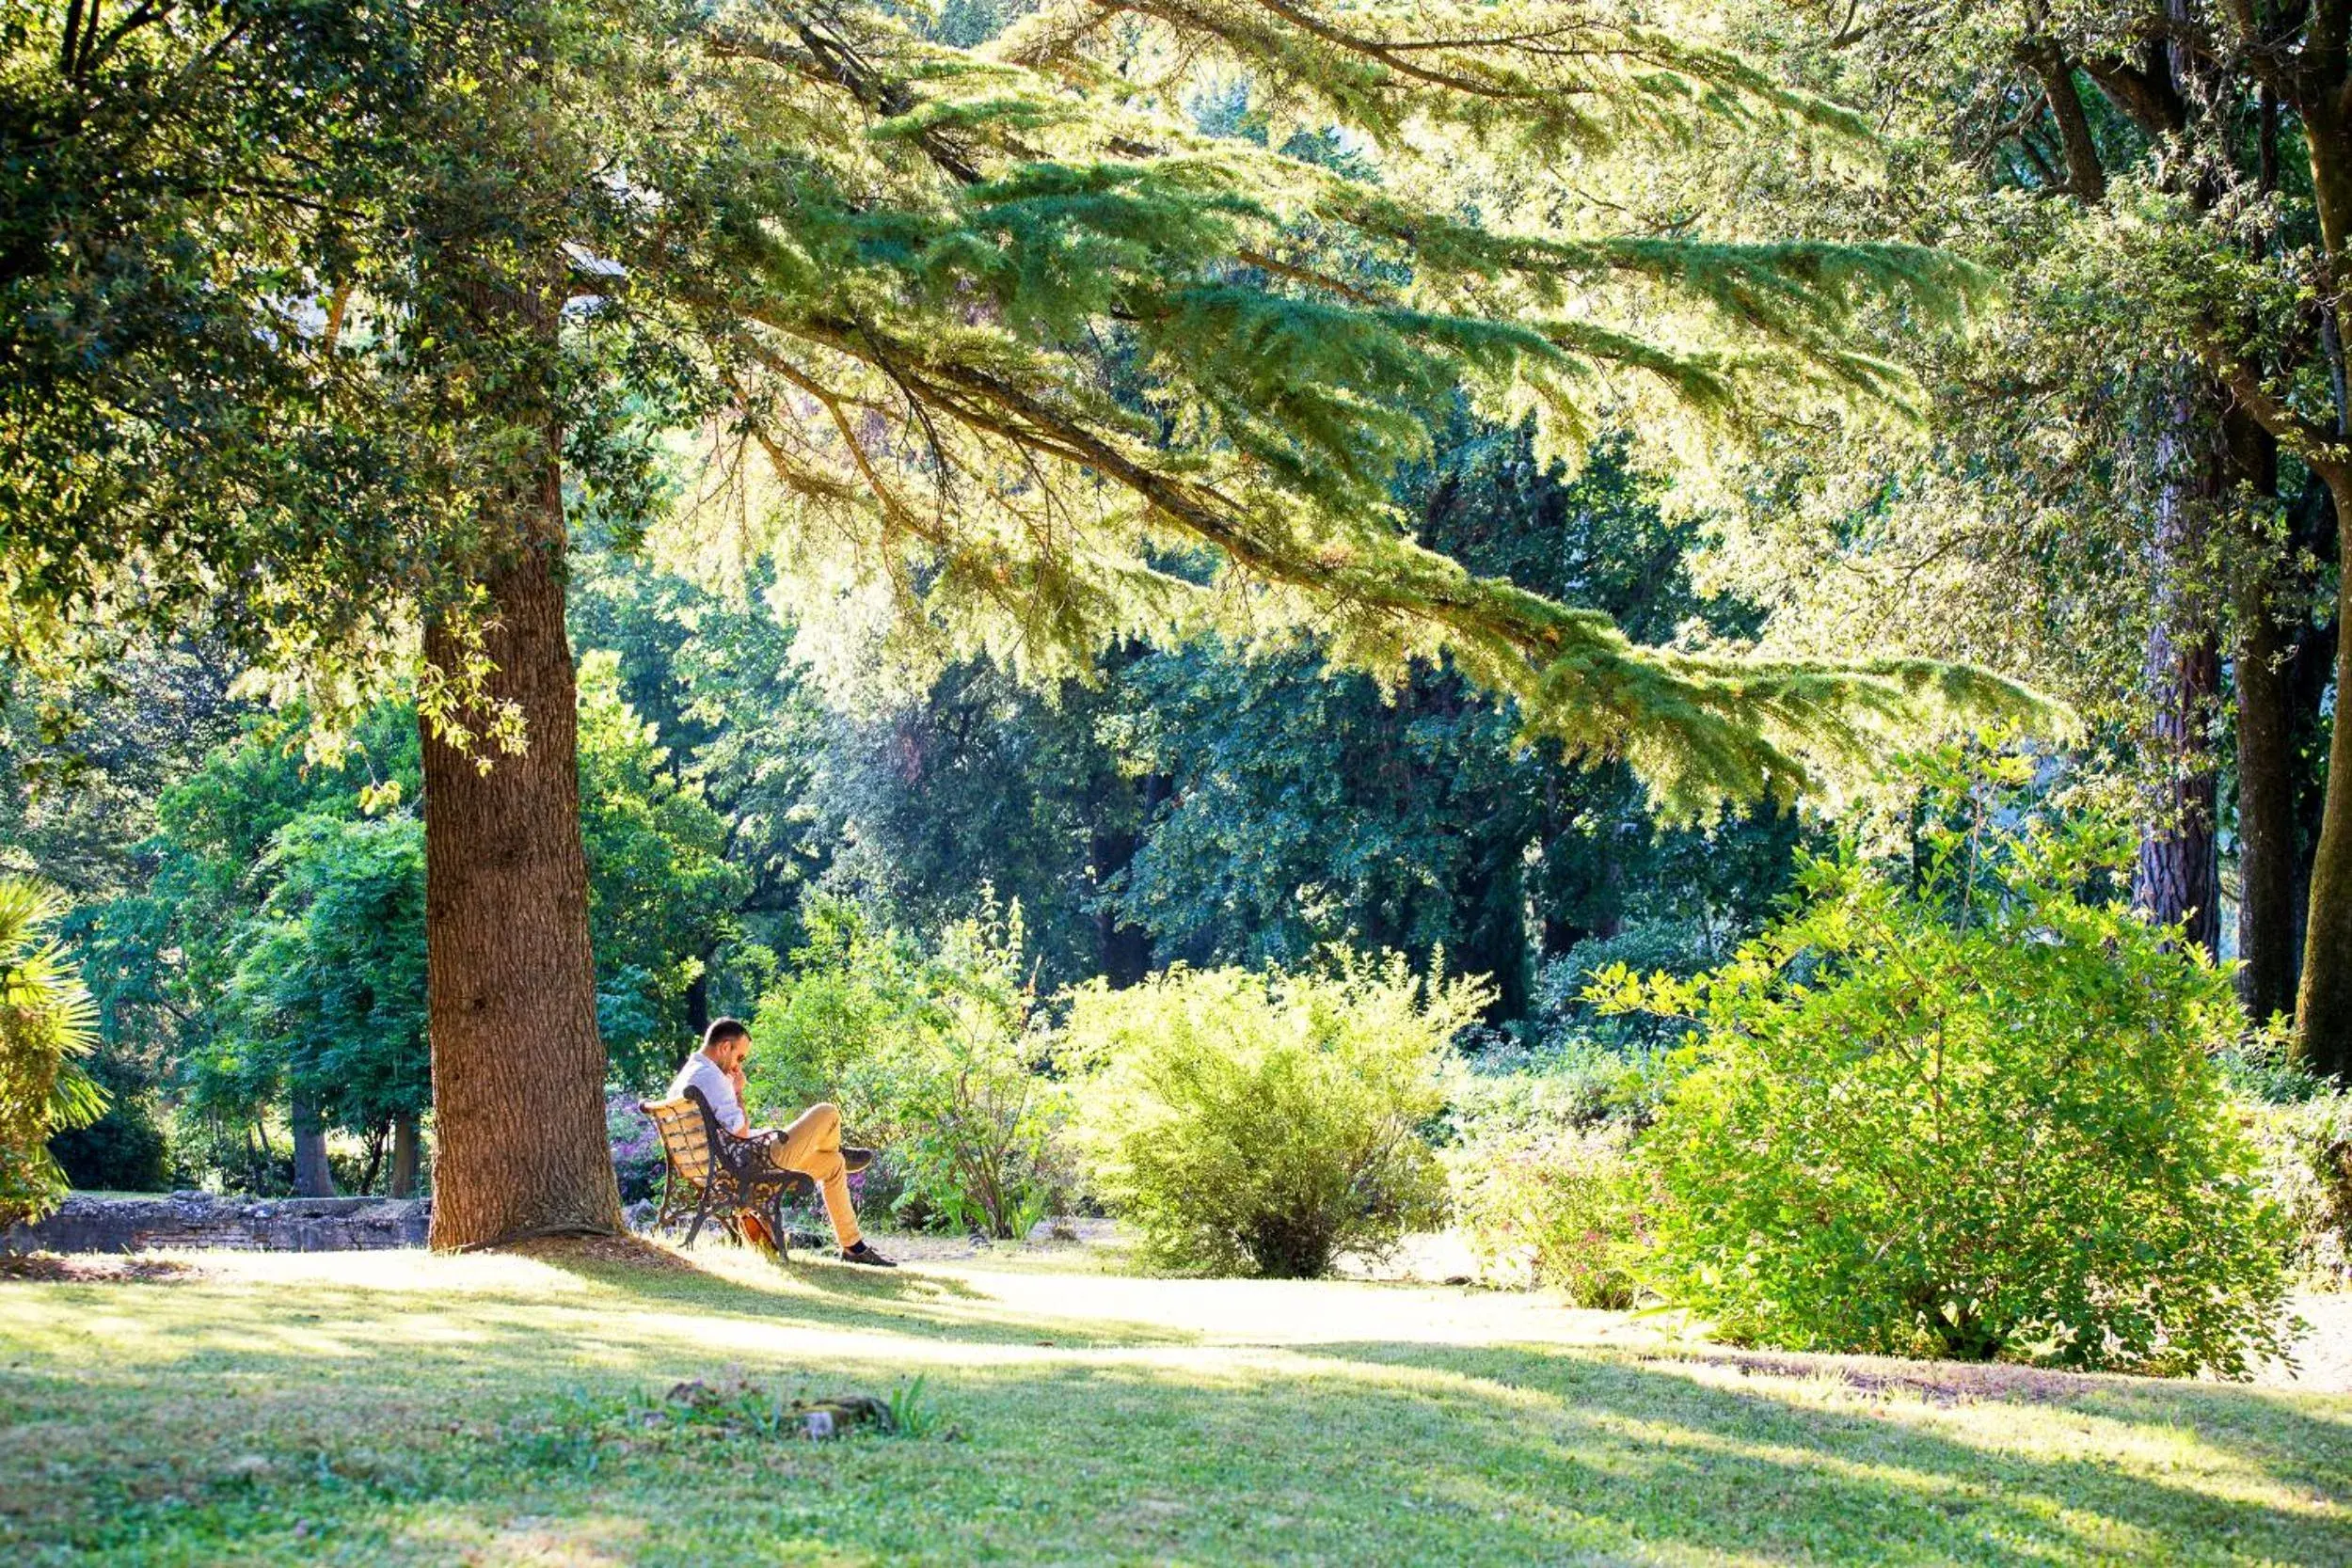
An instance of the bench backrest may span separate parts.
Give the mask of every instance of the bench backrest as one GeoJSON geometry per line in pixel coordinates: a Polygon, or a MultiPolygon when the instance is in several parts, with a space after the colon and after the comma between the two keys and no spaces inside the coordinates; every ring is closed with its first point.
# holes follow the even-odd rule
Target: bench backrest
{"type": "Polygon", "coordinates": [[[674,1172],[697,1190],[706,1183],[716,1157],[716,1139],[721,1135],[715,1117],[699,1090],[690,1086],[682,1097],[670,1101],[640,1102],[640,1108],[653,1122],[662,1139],[665,1154],[674,1172]]]}

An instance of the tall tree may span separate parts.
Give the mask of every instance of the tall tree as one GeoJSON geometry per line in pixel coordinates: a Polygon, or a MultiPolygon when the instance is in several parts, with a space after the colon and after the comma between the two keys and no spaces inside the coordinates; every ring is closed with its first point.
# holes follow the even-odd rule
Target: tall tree
{"type": "Polygon", "coordinates": [[[2336,519],[2335,704],[2321,828],[2312,863],[2296,1018],[2300,1057],[2319,1071],[2352,1075],[2352,725],[2344,722],[2343,699],[2352,689],[2352,462],[2344,455],[2346,422],[2343,334],[2344,293],[2352,265],[2352,4],[2332,0],[2272,9],[2234,0],[2209,16],[2197,12],[2139,19],[2150,36],[2180,34],[2181,46],[2257,84],[2265,101],[2284,110],[2302,153],[2320,240],[2321,278],[2297,313],[2325,346],[2325,360],[2317,367],[2281,367],[2253,353],[2230,331],[2225,301],[2212,309],[2198,343],[2202,358],[2268,435],[2296,455],[2328,486],[2336,519]]]}
{"type": "MultiPolygon", "coordinates": [[[[2332,348],[2324,314],[2291,305],[2287,278],[2320,235],[2294,107],[2214,37],[2217,9],[2141,1],[2079,8],[2024,1],[1984,8],[1868,7],[1819,8],[1835,79],[1929,142],[1963,178],[1921,182],[1911,212],[1931,232],[2009,275],[2013,307],[1979,360],[1951,378],[1947,476],[1931,503],[1890,494],[1888,505],[1967,504],[2025,546],[1963,593],[2013,608],[2019,573],[2048,585],[2039,601],[2072,632],[2044,649],[2060,688],[2108,685],[2138,692],[2133,744],[2151,798],[2136,893],[2162,919],[2189,918],[2192,938],[2218,945],[2216,833],[2235,827],[2243,994],[2256,1018],[2291,1007],[2306,920],[2297,752],[2324,714],[2328,617],[2312,613],[2312,509],[2327,488],[2242,393],[2222,358],[2327,401],[2332,348]],[[2086,541],[2138,566],[2138,609],[2085,594],[2103,575],[2083,553],[2086,541]],[[2097,620],[2141,628],[2137,671],[2082,654],[2113,638],[2097,620]],[[2217,791],[2223,759],[2236,763],[2236,794],[2226,809],[2217,791]],[[1971,191],[2034,196],[2041,211],[1971,191]]],[[[1930,527],[1899,585],[1947,580],[1956,542],[1992,561],[2002,550],[1930,527]]]]}
{"type": "MultiPolygon", "coordinates": [[[[1387,484],[1465,387],[1485,412],[1537,411],[1548,454],[1576,451],[1603,403],[1723,432],[1767,404],[1800,412],[1902,392],[1900,372],[1853,343],[1856,313],[1892,298],[1923,322],[1952,319],[1973,275],[1915,246],[1626,232],[1576,175],[1623,149],[1667,149],[1709,117],[1819,143],[1863,134],[1856,118],[1713,48],[1546,0],[1494,7],[1057,2],[978,51],[916,38],[885,6],[639,1],[386,4],[319,29],[301,6],[140,7],[96,32],[85,6],[41,7],[10,43],[10,152],[43,166],[123,154],[90,127],[119,123],[171,200],[43,184],[63,219],[21,227],[13,278],[69,293],[83,234],[120,229],[146,248],[197,227],[220,175],[171,83],[200,76],[235,129],[225,251],[279,261],[231,295],[248,330],[217,353],[151,344],[170,373],[259,356],[256,385],[327,386],[385,422],[381,468],[257,462],[299,522],[362,516],[346,540],[295,531],[330,598],[256,551],[242,494],[214,510],[223,531],[181,545],[159,508],[96,553],[52,527],[9,535],[10,570],[54,624],[87,616],[132,574],[191,595],[233,561],[275,585],[256,644],[284,659],[405,612],[422,621],[430,1020],[441,1152],[437,1246],[615,1226],[578,822],[564,592],[564,483],[631,464],[601,386],[667,388],[767,466],[786,554],[818,578],[894,594],[909,637],[1053,675],[1110,642],[1215,626],[1250,641],[1312,623],[1335,662],[1391,679],[1441,654],[1572,756],[1622,755],[1673,813],[1787,796],[1930,711],[2038,708],[2022,688],[1915,659],[1805,665],[1634,645],[1602,616],[1474,574],[1414,542],[1387,484]],[[1203,71],[1239,70],[1308,122],[1356,129],[1377,155],[1358,174],[1191,131],[1180,102],[1203,71]],[[324,95],[284,91],[278,54],[294,38],[332,56],[324,95]]],[[[16,496],[38,494],[62,460],[60,445],[17,449],[16,496]]],[[[175,426],[136,409],[113,419],[169,452],[175,426]]],[[[280,395],[297,431],[342,404],[280,395]]]]}

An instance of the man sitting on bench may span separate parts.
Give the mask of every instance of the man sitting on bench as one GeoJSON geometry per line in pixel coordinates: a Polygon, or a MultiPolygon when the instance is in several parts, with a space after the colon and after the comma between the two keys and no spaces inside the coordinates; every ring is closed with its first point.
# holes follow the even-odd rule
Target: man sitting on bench
{"type": "MultiPolygon", "coordinates": [[[[817,1181],[844,1261],[878,1267],[897,1266],[863,1240],[849,1190],[848,1175],[865,1168],[873,1157],[870,1150],[841,1146],[839,1109],[829,1102],[813,1105],[785,1129],[751,1130],[741,1101],[747,1085],[742,1069],[752,1045],[749,1028],[737,1019],[722,1018],[709,1024],[700,1048],[689,1055],[670,1086],[669,1099],[681,1099],[690,1085],[699,1090],[721,1124],[730,1133],[762,1144],[772,1165],[806,1174],[817,1181]]],[[[758,1219],[746,1213],[740,1221],[756,1233],[758,1219]]]]}

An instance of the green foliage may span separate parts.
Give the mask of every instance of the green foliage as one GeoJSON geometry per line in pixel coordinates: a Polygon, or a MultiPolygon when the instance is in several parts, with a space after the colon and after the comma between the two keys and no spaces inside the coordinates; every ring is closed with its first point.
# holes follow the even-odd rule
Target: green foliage
{"type": "MultiPolygon", "coordinates": [[[[5,563],[26,626],[84,613],[136,561],[142,592],[111,602],[163,619],[235,579],[239,647],[342,696],[380,685],[405,618],[475,613],[469,591],[506,540],[501,505],[559,429],[576,509],[638,532],[665,499],[659,432],[731,410],[713,484],[736,489],[742,449],[765,459],[754,514],[803,582],[889,607],[907,641],[932,657],[990,652],[1033,674],[1076,674],[1104,648],[1216,626],[1238,643],[1315,627],[1333,664],[1391,681],[1441,656],[1571,755],[1622,758],[1677,816],[1777,795],[1948,705],[2047,711],[2021,687],[1912,660],[1797,665],[1722,649],[1637,647],[1606,616],[1470,570],[1417,540],[1390,490],[1462,404],[1503,424],[1535,414],[1546,458],[1581,450],[1607,410],[1699,451],[1730,434],[1908,394],[1908,377],[1861,338],[1874,311],[1948,325],[1984,284],[1973,267],[1915,245],[1631,225],[1608,185],[1715,133],[1790,138],[1835,182],[1867,135],[1862,119],[1709,43],[1544,4],[1455,24],[1399,7],[1357,8],[1343,25],[1286,8],[1179,5],[1126,14],[1082,0],[1043,8],[985,49],[956,46],[992,24],[971,9],[930,33],[892,6],[794,7],[506,0],[497,6],[259,4],[237,11],[135,9],[93,50],[38,8],[6,40],[7,135],[41,171],[12,230],[8,354],[40,371],[9,415],[39,434],[0,477],[25,503],[5,563]],[[1198,88],[1242,77],[1279,138],[1207,135],[1184,110],[1198,88]],[[1572,149],[1581,178],[1564,186],[1543,171],[1572,149]],[[88,527],[114,500],[130,526],[88,527]]],[[[469,694],[437,682],[420,688],[434,723],[455,722],[469,694]]]]}
{"type": "MultiPolygon", "coordinates": [[[[831,859],[822,875],[919,930],[954,919],[980,881],[1022,901],[1046,990],[1099,974],[1126,985],[1158,964],[1295,966],[1327,942],[1420,952],[1442,945],[1461,969],[1493,976],[1499,1020],[1527,1012],[1531,952],[1556,953],[1620,922],[1674,920],[1708,927],[1724,946],[1757,925],[1785,879],[1796,821],[1766,813],[1702,832],[1661,827],[1623,766],[1569,770],[1551,748],[1523,744],[1517,710],[1487,702],[1455,672],[1427,668],[1388,689],[1333,665],[1311,638],[1279,652],[1204,638],[1170,651],[1126,645],[1096,660],[1090,678],[1035,692],[984,661],[958,661],[910,692],[857,665],[831,724],[805,726],[768,770],[779,781],[804,774],[805,852],[831,859]]],[[[1700,530],[1661,514],[1659,481],[1635,469],[1622,440],[1597,441],[1575,470],[1540,461],[1533,424],[1499,429],[1464,415],[1447,422],[1439,448],[1395,484],[1426,542],[1525,587],[1604,609],[1635,635],[1657,640],[1700,626],[1737,636],[1753,619],[1737,598],[1694,593],[1683,562],[1700,530]]],[[[738,719],[748,739],[763,721],[748,704],[738,719]]]]}
{"type": "Polygon", "coordinates": [[[1491,1042],[1448,1072],[1446,1119],[1452,1135],[1445,1152],[1456,1221],[1474,1250],[1482,1278],[1498,1285],[1552,1287],[1579,1307],[1622,1308],[1634,1304],[1647,1242],[1647,1176],[1635,1164],[1634,1137],[1649,1122],[1664,1086],[1661,1052],[1577,1033],[1552,1033],[1532,1049],[1507,1040],[1491,1042]]]}
{"type": "Polygon", "coordinates": [[[414,141],[423,36],[436,30],[409,6],[262,0],[238,8],[131,7],[98,21],[83,5],[11,5],[0,39],[0,126],[19,178],[0,219],[0,320],[10,373],[0,389],[0,422],[11,433],[0,468],[0,579],[10,585],[0,643],[18,656],[95,629],[88,652],[103,658],[112,627],[82,625],[99,606],[169,628],[208,614],[241,652],[289,652],[288,640],[347,641],[360,626],[381,631],[397,598],[430,574],[433,552],[418,546],[438,511],[421,478],[437,447],[428,422],[391,415],[364,372],[364,356],[323,343],[316,293],[322,275],[348,277],[360,242],[349,218],[384,194],[384,173],[414,141]]]}
{"type": "Polygon", "coordinates": [[[2283,1212],[2291,1230],[2290,1266],[2298,1280],[2315,1289],[2343,1290],[2352,1286],[2352,1093],[2331,1085],[2292,1101],[2259,1105],[2251,1112],[2252,1133],[2262,1152],[2265,1186],[2283,1212]]]}
{"type": "Polygon", "coordinates": [[[876,928],[850,904],[825,900],[808,912],[809,944],[793,956],[792,973],[764,1001],[753,1024],[755,1047],[748,1072],[756,1099],[782,1120],[818,1100],[839,1104],[847,1126],[882,1152],[866,1185],[897,1185],[893,1207],[911,1221],[1003,1238],[1020,1237],[1067,1197],[1067,1180],[1056,1144],[1066,1098],[1058,1085],[1035,1070],[1045,1049],[1033,1028],[1035,1003],[1025,971],[1025,934],[1018,904],[1000,910],[991,902],[927,945],[899,931],[876,928]]]}
{"type": "Polygon", "coordinates": [[[1039,693],[985,661],[957,662],[918,691],[853,699],[799,752],[809,773],[805,802],[809,847],[829,856],[823,885],[855,890],[861,900],[915,930],[938,930],[969,913],[973,888],[987,885],[1020,902],[1041,990],[1110,971],[1140,972],[1139,931],[1121,933],[1104,897],[1108,882],[1133,855],[1151,795],[1103,734],[1119,726],[1136,696],[1117,673],[1128,658],[1112,657],[1099,689],[1070,684],[1039,693]]]}
{"type": "Polygon", "coordinates": [[[886,1433],[920,1440],[929,1437],[942,1429],[946,1418],[935,1400],[930,1397],[927,1375],[918,1373],[909,1383],[893,1387],[884,1402],[889,1419],[880,1425],[886,1433]]]}
{"type": "Polygon", "coordinates": [[[52,1135],[48,1148],[70,1185],[75,1189],[144,1192],[165,1191],[174,1185],[176,1151],[161,1117],[161,1108],[152,1095],[128,1096],[103,1078],[103,1057],[91,1074],[107,1095],[106,1111],[88,1125],[52,1135]]]}
{"type": "Polygon", "coordinates": [[[620,698],[653,732],[653,745],[668,755],[663,772],[695,786],[723,822],[725,857],[746,881],[734,909],[740,932],[701,958],[710,1012],[749,1014],[772,977],[773,954],[799,945],[796,908],[808,884],[825,869],[823,848],[810,842],[809,780],[843,725],[822,706],[793,656],[794,627],[768,599],[771,573],[723,587],[707,586],[627,554],[581,541],[573,549],[567,620],[575,646],[613,655],[620,698]]]}
{"type": "Polygon", "coordinates": [[[1454,1211],[1489,1282],[1556,1287],[1571,1306],[1622,1310],[1634,1305],[1647,1248],[1644,1174],[1629,1152],[1630,1134],[1622,1124],[1565,1132],[1526,1132],[1481,1137],[1450,1153],[1454,1211]]]}
{"type": "Polygon", "coordinates": [[[1345,1253],[1381,1256],[1411,1230],[1434,1225],[1444,1212],[1443,1176],[1422,1132],[1444,1103],[1439,1069],[1452,1037],[1474,1020],[1489,994],[1470,980],[1423,983],[1398,956],[1381,962],[1334,952],[1325,972],[1269,975],[1178,968],[1123,991],[1096,983],[1073,992],[1063,1039],[1063,1061],[1083,1077],[1078,1132],[1094,1192],[1136,1231],[1145,1255],[1156,1266],[1190,1273],[1315,1278],[1345,1253]]]}
{"type": "MultiPolygon", "coordinates": [[[[269,1132],[298,1085],[332,1126],[363,1137],[378,1136],[390,1117],[420,1115],[430,1105],[426,1027],[423,832],[413,804],[421,787],[414,709],[395,702],[364,713],[342,753],[311,759],[298,750],[299,724],[258,719],[158,797],[141,879],[122,895],[76,911],[71,935],[99,1004],[99,1028],[109,1049],[155,1058],[154,1076],[177,1100],[186,1155],[237,1181],[264,1180],[269,1132]]],[[[642,1089],[665,1077],[685,1027],[687,995],[706,955],[728,942],[746,879],[723,857],[725,825],[621,700],[612,657],[591,654],[583,662],[580,703],[582,815],[600,1013],[616,1078],[642,1089]]]]}
{"type": "Polygon", "coordinates": [[[53,1133],[90,1124],[104,1109],[104,1097],[81,1062],[93,1044],[94,1007],[52,932],[66,908],[60,895],[23,878],[0,878],[0,1227],[49,1213],[65,1190],[65,1180],[47,1146],[53,1133]]]}
{"type": "Polygon", "coordinates": [[[1449,1119],[1458,1139],[1473,1141],[1497,1134],[1567,1132],[1616,1122],[1639,1129],[1650,1122],[1666,1084],[1663,1050],[1585,1033],[1566,1033],[1527,1047],[1503,1035],[1471,1033],[1462,1042],[1477,1049],[1452,1075],[1449,1089],[1449,1119]]]}
{"type": "Polygon", "coordinates": [[[238,958],[220,1007],[218,1048],[203,1064],[201,1086],[234,1105],[273,1100],[286,1081],[300,1085],[328,1125],[366,1133],[400,1117],[421,1117],[432,1104],[425,1011],[423,826],[413,814],[403,811],[373,818],[306,814],[278,830],[254,873],[270,890],[252,921],[237,937],[238,958]]]}
{"type": "Polygon", "coordinates": [[[1739,1341],[1803,1348],[2024,1359],[2059,1366],[2238,1375],[2284,1347],[2281,1217],[2259,1191],[2254,1151],[2238,1123],[2213,1054],[2240,1027],[2229,977],[2117,902],[2081,896],[2124,861],[2128,839],[2092,821],[2056,821],[2019,801],[2028,765],[2011,757],[1972,773],[1957,752],[1923,764],[1925,786],[1909,853],[1877,864],[1851,851],[1805,864],[1795,908],[1716,971],[1690,981],[1613,971],[1600,982],[1609,1006],[1688,1018],[1693,1027],[1673,1090],[1643,1147],[1661,1190],[1656,1220],[1660,1288],[1739,1341]]]}
{"type": "Polygon", "coordinates": [[[692,781],[679,778],[677,762],[658,744],[652,725],[640,720],[620,695],[616,657],[591,652],[580,662],[579,752],[582,837],[589,866],[589,921],[598,974],[599,1021],[614,1076],[626,1085],[655,1088],[675,1064],[677,1041],[685,1035],[687,990],[735,930],[733,911],[749,886],[745,874],[724,857],[727,827],[692,781]]]}
{"type": "MultiPolygon", "coordinates": [[[[1639,974],[1663,973],[1688,978],[1726,956],[1735,942],[1707,921],[1651,919],[1629,923],[1615,933],[1580,941],[1538,972],[1525,1033],[1537,1054],[1581,1062],[1598,1050],[1612,1054],[1628,1047],[1638,1053],[1669,1043],[1678,1032],[1672,1022],[1643,1014],[1603,1013],[1586,998],[1595,978],[1619,966],[1639,974]]],[[[1762,892],[1752,884],[1741,893],[1762,892]]]]}

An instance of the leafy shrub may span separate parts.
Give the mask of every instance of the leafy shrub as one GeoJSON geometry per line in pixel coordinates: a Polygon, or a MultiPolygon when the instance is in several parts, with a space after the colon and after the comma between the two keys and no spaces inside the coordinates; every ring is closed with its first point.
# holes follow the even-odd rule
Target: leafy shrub
{"type": "Polygon", "coordinates": [[[1085,1077],[1079,1130],[1096,1193],[1136,1231],[1146,1259],[1162,1267],[1206,1274],[1311,1277],[1327,1273],[1340,1253],[1384,1254],[1410,1230],[1438,1223],[1444,1210],[1444,1178],[1422,1130],[1444,1103],[1439,1069],[1451,1037],[1473,1020],[1487,998],[1483,987],[1463,981],[1423,987],[1398,957],[1379,963],[1338,955],[1327,973],[1264,976],[1238,970],[1176,971],[1116,992],[1099,981],[1073,993],[1065,1036],[1065,1060],[1085,1077]]]}
{"type": "Polygon", "coordinates": [[[1067,1110],[1063,1087],[1036,1069],[1049,1052],[1035,1024],[1036,1001],[1025,977],[1025,936],[1018,904],[1002,911],[986,902],[980,914],[948,928],[928,947],[901,932],[875,930],[851,905],[819,901],[809,911],[810,943],[794,955],[794,973],[764,1000],[753,1023],[755,1048],[749,1073],[756,1100],[786,1118],[806,1104],[829,1099],[841,1107],[846,1125],[882,1148],[867,1185],[904,1220],[1007,1238],[1020,1236],[1066,1200],[1070,1181],[1057,1141],[1067,1110]]]}
{"type": "Polygon", "coordinates": [[[1574,1130],[1523,1129],[1498,1132],[1467,1144],[1452,1154],[1455,1212],[1479,1260],[1481,1275],[1492,1284],[1555,1286],[1574,1307],[1623,1309],[1633,1306],[1639,1291],[1638,1270],[1649,1245],[1642,1174],[1629,1153],[1630,1131],[1622,1125],[1574,1130]]]}
{"type": "Polygon", "coordinates": [[[92,1049],[95,1010],[75,972],[49,934],[66,911],[63,897],[28,880],[0,878],[0,1226],[38,1218],[52,1211],[66,1190],[66,1180],[48,1148],[56,1132],[88,1125],[104,1110],[104,1096],[80,1061],[92,1049]]]}
{"type": "Polygon", "coordinates": [[[1622,1054],[1669,1043],[1676,1032],[1671,1022],[1642,1014],[1608,1013],[1594,1006],[1586,994],[1595,977],[1620,966],[1638,974],[1696,974],[1726,956],[1732,938],[1695,920],[1653,919],[1629,922],[1615,934],[1577,942],[1538,969],[1530,996],[1530,1016],[1523,1029],[1529,1050],[1537,1056],[1622,1054]]]}
{"type": "Polygon", "coordinates": [[[2091,822],[2055,823],[1993,787],[2025,783],[2021,764],[1997,765],[1989,784],[1948,756],[1930,766],[1924,821],[1907,853],[1874,866],[1851,849],[1801,867],[1801,904],[1721,969],[1695,981],[1609,975],[1609,1004],[1690,1019],[1698,1027],[1645,1150],[1663,1193],[1656,1223],[1664,1287],[1737,1339],[1798,1348],[2015,1358],[2075,1367],[2236,1375],[2282,1346],[2281,1216],[2259,1193],[2255,1154],[2235,1116],[2213,1052],[2240,1027],[2230,980],[2172,931],[2152,928],[2119,901],[2093,904],[2077,895],[2127,863],[2129,836],[2091,822]]]}
{"type": "Polygon", "coordinates": [[[1468,1058],[1448,1085],[1448,1117],[1460,1141],[1474,1141],[1505,1131],[1541,1129],[1565,1132],[1612,1122],[1638,1128],[1651,1120],[1664,1086],[1664,1049],[1571,1033],[1535,1049],[1513,1043],[1489,1047],[1468,1058]]]}
{"type": "Polygon", "coordinates": [[[87,1125],[53,1135],[48,1148],[74,1189],[151,1192],[167,1190],[172,1183],[171,1148],[149,1095],[129,1095],[108,1088],[109,1103],[105,1113],[87,1125]]]}

